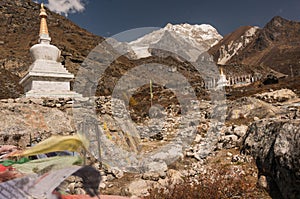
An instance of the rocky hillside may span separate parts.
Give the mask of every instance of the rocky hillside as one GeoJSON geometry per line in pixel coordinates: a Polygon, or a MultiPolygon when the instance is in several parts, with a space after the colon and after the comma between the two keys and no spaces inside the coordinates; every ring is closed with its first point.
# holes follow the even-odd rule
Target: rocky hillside
{"type": "MultiPolygon", "coordinates": [[[[200,192],[202,196],[212,196],[208,194],[217,194],[216,198],[228,198],[233,195],[242,198],[271,198],[263,189],[268,190],[273,198],[279,194],[286,198],[296,198],[299,193],[299,141],[299,124],[300,112],[299,105],[300,99],[293,91],[286,89],[254,95],[233,101],[227,101],[228,109],[225,125],[219,128],[215,137],[208,132],[214,121],[210,118],[214,105],[205,100],[201,101],[199,114],[200,122],[193,143],[188,147],[182,150],[173,150],[168,153],[162,147],[172,142],[180,121],[179,112],[173,112],[174,106],[170,105],[166,113],[167,125],[163,127],[161,134],[149,137],[149,129],[156,127],[149,124],[149,118],[138,125],[143,128],[139,137],[133,137],[132,132],[141,131],[115,119],[125,108],[119,109],[120,113],[113,113],[110,97],[100,97],[96,99],[97,115],[88,119],[99,119],[98,127],[101,132],[102,160],[104,164],[100,171],[103,179],[100,185],[101,193],[135,196],[154,198],[168,198],[160,197],[163,192],[153,190],[149,192],[149,188],[158,187],[173,190],[173,183],[177,183],[176,189],[180,189],[185,186],[180,196],[174,198],[198,198],[200,192]],[[132,167],[127,168],[121,167],[121,163],[128,164],[134,161],[133,156],[126,160],[125,153],[128,150],[148,156],[150,151],[159,152],[159,162],[154,161],[142,167],[144,173],[133,173],[127,171],[132,167]],[[216,139],[209,154],[214,154],[207,157],[207,152],[203,146],[211,138],[216,139]],[[182,158],[172,163],[168,162],[171,155],[178,155],[182,158]],[[122,152],[118,154],[117,146],[122,146],[122,152]],[[186,185],[196,185],[196,187],[190,188],[186,185]],[[240,148],[246,155],[239,153],[240,148]],[[211,187],[207,191],[202,187],[211,187]]],[[[0,99],[0,138],[1,144],[13,144],[22,148],[29,144],[38,142],[54,134],[70,135],[77,131],[74,125],[74,111],[78,114],[91,110],[92,100],[88,99],[81,101],[82,107],[73,105],[78,103],[71,99],[37,99],[22,98],[18,99],[0,99]],[[10,126],[14,121],[18,121],[18,125],[10,126]]],[[[95,133],[94,124],[81,127],[91,133],[95,133]]],[[[196,117],[192,116],[190,124],[193,124],[196,117]]],[[[158,122],[163,118],[157,117],[158,122]]]]}
{"type": "Polygon", "coordinates": [[[0,82],[1,87],[0,94],[0,98],[14,98],[18,97],[23,93],[23,89],[22,86],[19,85],[18,82],[20,79],[20,77],[12,73],[4,68],[0,68],[0,77],[1,75],[0,82]]]}
{"type": "MultiPolygon", "coordinates": [[[[246,27],[241,28],[227,36],[218,44],[209,51],[214,57],[215,60],[221,64],[233,64],[256,65],[267,66],[277,71],[288,75],[295,76],[300,75],[300,65],[299,61],[300,57],[300,37],[299,33],[300,29],[300,22],[290,21],[276,15],[270,22],[266,24],[264,28],[258,30],[251,36],[247,39],[246,45],[243,45],[242,38],[248,38],[244,36],[250,29],[246,27]]],[[[254,33],[254,29],[253,28],[250,32],[254,33]]]]}

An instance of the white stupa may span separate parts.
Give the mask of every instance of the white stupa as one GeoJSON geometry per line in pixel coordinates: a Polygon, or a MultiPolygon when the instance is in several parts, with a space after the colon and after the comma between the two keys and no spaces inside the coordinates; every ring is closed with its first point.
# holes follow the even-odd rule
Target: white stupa
{"type": "Polygon", "coordinates": [[[52,97],[56,98],[65,97],[81,97],[81,95],[75,92],[70,90],[70,83],[74,76],[73,74],[69,73],[65,67],[58,61],[60,57],[60,50],[55,46],[50,44],[51,39],[49,36],[47,24],[46,20],[47,15],[42,3],[40,13],[40,26],[39,43],[35,45],[30,48],[30,52],[34,60],[28,71],[25,76],[21,79],[20,83],[24,88],[25,93],[27,97],[52,97]]]}
{"type": "Polygon", "coordinates": [[[219,80],[217,81],[217,85],[216,89],[222,89],[229,84],[228,83],[228,82],[224,73],[223,74],[223,70],[221,67],[220,72],[219,80]]]}

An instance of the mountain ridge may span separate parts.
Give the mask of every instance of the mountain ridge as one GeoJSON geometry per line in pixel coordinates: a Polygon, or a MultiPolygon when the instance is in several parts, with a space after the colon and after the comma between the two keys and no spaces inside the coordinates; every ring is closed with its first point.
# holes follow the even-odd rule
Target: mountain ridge
{"type": "MultiPolygon", "coordinates": [[[[300,22],[288,20],[283,18],[279,16],[275,16],[262,28],[257,30],[257,31],[251,42],[250,42],[241,50],[236,54],[232,55],[230,59],[225,62],[225,64],[258,65],[269,67],[281,73],[292,76],[296,76],[300,75],[300,33],[300,22]]],[[[214,60],[217,61],[220,57],[219,49],[215,46],[208,51],[214,56],[214,60]]],[[[239,29],[231,33],[236,35],[239,29]]]]}

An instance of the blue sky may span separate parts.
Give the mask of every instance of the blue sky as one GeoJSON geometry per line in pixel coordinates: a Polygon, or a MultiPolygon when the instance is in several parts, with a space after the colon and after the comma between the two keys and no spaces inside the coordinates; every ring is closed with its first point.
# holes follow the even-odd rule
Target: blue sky
{"type": "Polygon", "coordinates": [[[201,0],[111,0],[34,0],[39,3],[43,2],[52,10],[58,12],[63,15],[67,15],[68,18],[81,27],[95,34],[106,37],[111,36],[130,29],[145,27],[162,27],[169,23],[176,24],[181,23],[200,24],[205,23],[210,24],[216,28],[220,34],[224,35],[233,31],[237,28],[244,25],[254,25],[262,27],[273,17],[278,15],[291,20],[300,21],[300,0],[245,0],[218,0],[220,1],[212,0],[207,1],[201,0]]]}

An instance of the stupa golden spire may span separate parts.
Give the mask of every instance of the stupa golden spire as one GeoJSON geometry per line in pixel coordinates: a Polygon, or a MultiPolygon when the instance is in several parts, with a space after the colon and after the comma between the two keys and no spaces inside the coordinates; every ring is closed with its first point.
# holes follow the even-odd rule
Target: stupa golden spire
{"type": "Polygon", "coordinates": [[[41,19],[40,24],[40,32],[39,34],[41,38],[42,34],[44,36],[49,35],[47,24],[46,18],[47,20],[47,15],[46,11],[44,7],[44,5],[42,2],[41,6],[40,13],[39,15],[41,19]]]}

